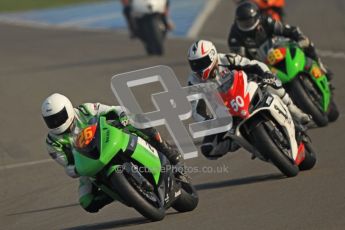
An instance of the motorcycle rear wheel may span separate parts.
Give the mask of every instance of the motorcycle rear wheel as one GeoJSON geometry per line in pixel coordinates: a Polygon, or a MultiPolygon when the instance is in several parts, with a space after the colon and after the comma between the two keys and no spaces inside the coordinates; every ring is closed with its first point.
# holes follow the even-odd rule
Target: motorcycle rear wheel
{"type": "Polygon", "coordinates": [[[162,30],[160,25],[162,24],[161,20],[161,16],[157,14],[158,15],[148,15],[141,18],[137,20],[140,36],[145,46],[148,55],[163,55],[164,51],[163,43],[164,39],[164,33],[162,30]]]}
{"type": "Polygon", "coordinates": [[[333,98],[332,97],[329,107],[328,114],[328,118],[329,122],[333,122],[337,120],[338,119],[340,115],[337,105],[335,103],[333,98]]]}
{"type": "MultiPolygon", "coordinates": [[[[309,76],[302,76],[296,78],[290,82],[289,87],[289,94],[293,100],[296,105],[306,113],[311,115],[313,119],[317,126],[322,127],[328,125],[328,120],[327,113],[323,111],[322,112],[321,103],[318,98],[317,98],[311,94],[306,91],[315,92],[315,94],[319,94],[318,90],[315,87],[311,81],[310,81],[309,76]],[[308,80],[309,82],[303,82],[308,80]]],[[[317,95],[322,96],[323,95],[317,95]]]]}
{"type": "Polygon", "coordinates": [[[172,204],[172,207],[179,212],[188,212],[193,210],[197,207],[199,199],[198,196],[197,192],[194,186],[191,184],[183,182],[181,182],[181,194],[179,198],[172,204]]]}

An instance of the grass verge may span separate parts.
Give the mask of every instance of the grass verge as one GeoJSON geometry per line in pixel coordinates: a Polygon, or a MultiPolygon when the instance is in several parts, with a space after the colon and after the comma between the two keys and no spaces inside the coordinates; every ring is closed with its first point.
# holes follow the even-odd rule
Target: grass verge
{"type": "Polygon", "coordinates": [[[10,12],[23,11],[37,9],[49,8],[62,6],[81,3],[96,2],[101,0],[0,0],[0,12],[10,12]]]}

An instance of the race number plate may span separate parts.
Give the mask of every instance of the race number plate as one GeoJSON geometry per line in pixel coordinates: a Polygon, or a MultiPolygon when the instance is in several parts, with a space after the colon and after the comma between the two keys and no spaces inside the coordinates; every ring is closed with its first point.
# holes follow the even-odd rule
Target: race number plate
{"type": "Polygon", "coordinates": [[[274,65],[279,62],[283,60],[285,57],[286,52],[285,48],[279,48],[277,49],[271,49],[268,53],[267,57],[267,61],[269,64],[270,65],[274,65]]]}

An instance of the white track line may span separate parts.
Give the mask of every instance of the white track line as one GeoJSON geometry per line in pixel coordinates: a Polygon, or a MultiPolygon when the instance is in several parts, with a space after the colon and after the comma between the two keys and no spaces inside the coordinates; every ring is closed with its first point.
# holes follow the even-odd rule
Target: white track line
{"type": "Polygon", "coordinates": [[[17,26],[28,26],[40,28],[43,27],[44,29],[44,27],[48,28],[51,27],[51,24],[42,22],[28,20],[16,19],[12,18],[0,17],[0,22],[3,23],[4,23],[17,26]]]}
{"type": "Polygon", "coordinates": [[[22,167],[31,166],[39,164],[54,162],[53,159],[43,159],[45,160],[40,160],[27,162],[15,164],[0,166],[0,170],[13,169],[22,167]]]}
{"type": "Polygon", "coordinates": [[[320,49],[317,50],[318,54],[322,57],[325,57],[339,59],[345,59],[345,54],[344,52],[340,52],[325,50],[318,50],[320,49]]]}
{"type": "Polygon", "coordinates": [[[204,7],[203,11],[199,14],[192,26],[189,30],[186,37],[196,39],[199,34],[203,26],[207,19],[215,9],[220,2],[220,0],[208,0],[208,1],[204,7]]]}
{"type": "Polygon", "coordinates": [[[61,23],[60,26],[78,26],[76,27],[84,26],[88,24],[97,22],[105,20],[115,20],[123,16],[121,15],[123,14],[118,14],[110,13],[112,14],[107,14],[99,16],[94,17],[90,17],[74,20],[76,19],[61,23]]]}

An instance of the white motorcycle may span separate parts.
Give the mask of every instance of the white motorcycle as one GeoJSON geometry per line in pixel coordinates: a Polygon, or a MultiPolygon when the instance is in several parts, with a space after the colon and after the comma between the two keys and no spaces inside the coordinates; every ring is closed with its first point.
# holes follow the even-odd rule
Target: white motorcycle
{"type": "Polygon", "coordinates": [[[167,31],[167,25],[165,17],[165,12],[166,8],[167,0],[132,0],[131,7],[132,8],[131,15],[134,21],[134,28],[136,36],[144,43],[146,50],[149,55],[162,55],[164,52],[163,44],[167,31]]]}
{"type": "Polygon", "coordinates": [[[301,128],[297,128],[287,107],[278,96],[274,95],[262,90],[257,82],[249,81],[247,75],[242,71],[237,71],[231,79],[225,81],[231,81],[232,86],[224,92],[219,92],[229,110],[230,114],[233,116],[234,126],[223,138],[229,137],[241,146],[253,154],[253,158],[257,157],[262,160],[273,163],[282,173],[289,177],[296,176],[300,170],[308,170],[314,167],[316,160],[316,156],[309,139],[305,133],[301,128]]]}

